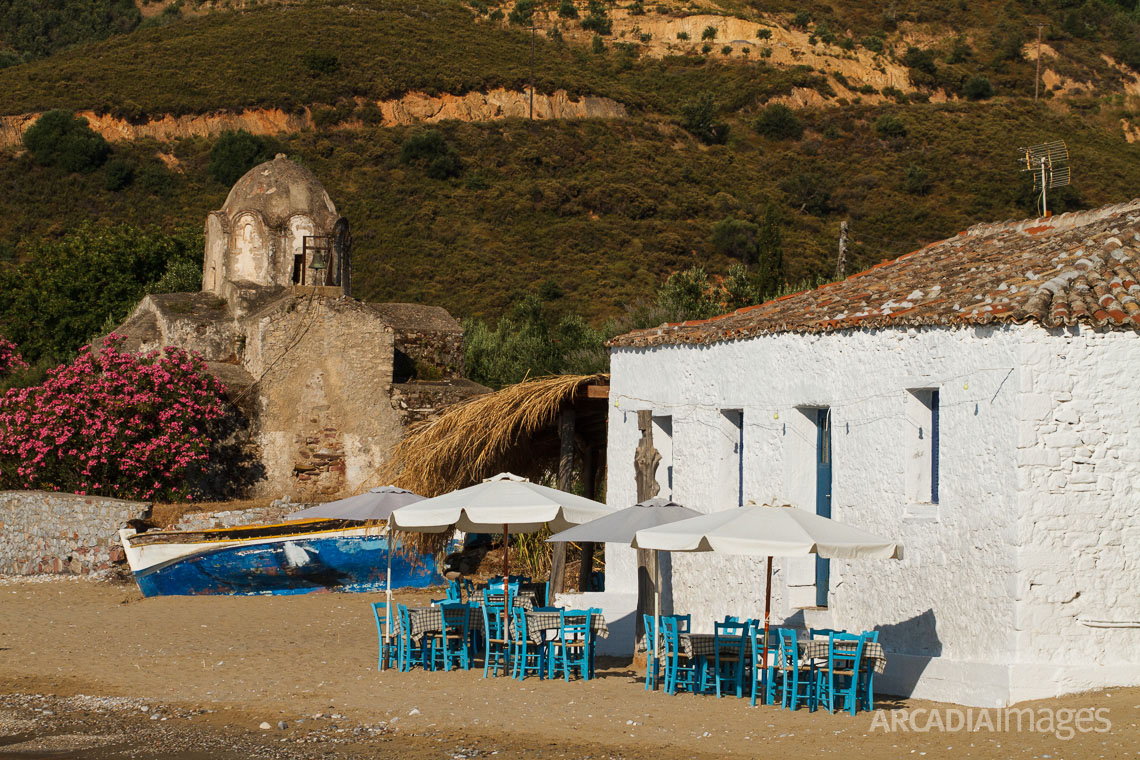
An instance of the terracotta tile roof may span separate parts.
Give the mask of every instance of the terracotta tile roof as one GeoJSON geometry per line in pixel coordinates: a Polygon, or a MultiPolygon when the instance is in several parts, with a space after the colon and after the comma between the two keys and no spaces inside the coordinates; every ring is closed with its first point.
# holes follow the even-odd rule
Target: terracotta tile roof
{"type": "Polygon", "coordinates": [[[837,282],[706,320],[666,324],[617,336],[608,345],[616,347],[638,347],[667,344],[718,342],[780,332],[826,332],[844,329],[901,326],[1035,322],[1050,327],[1080,323],[1117,329],[1140,330],[1140,199],[1123,204],[1048,218],[974,226],[955,237],[935,243],[837,282]]]}

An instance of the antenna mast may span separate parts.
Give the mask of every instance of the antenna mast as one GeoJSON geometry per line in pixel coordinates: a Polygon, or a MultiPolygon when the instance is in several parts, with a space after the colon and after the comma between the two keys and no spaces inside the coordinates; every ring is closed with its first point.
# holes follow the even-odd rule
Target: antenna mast
{"type": "Polygon", "coordinates": [[[1047,206],[1047,190],[1069,185],[1071,180],[1070,167],[1066,165],[1069,159],[1069,155],[1066,143],[1062,139],[1019,149],[1021,154],[1019,161],[1023,171],[1032,173],[1034,190],[1039,192],[1039,209],[1042,217],[1050,216],[1047,206]]]}

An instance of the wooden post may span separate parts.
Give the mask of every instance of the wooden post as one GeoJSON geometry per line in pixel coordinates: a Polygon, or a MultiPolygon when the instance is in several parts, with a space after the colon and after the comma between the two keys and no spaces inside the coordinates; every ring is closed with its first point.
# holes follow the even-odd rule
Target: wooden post
{"type": "MultiPolygon", "coordinates": [[[[558,486],[560,490],[569,491],[572,486],[573,474],[575,412],[572,405],[566,404],[560,413],[559,424],[560,452],[558,478],[558,486]]],[[[550,577],[550,588],[551,596],[564,592],[565,578],[566,542],[553,543],[550,577]]],[[[551,605],[552,600],[546,602],[551,605]]]]}
{"type": "MultiPolygon", "coordinates": [[[[587,445],[584,450],[583,465],[583,476],[584,496],[589,499],[596,499],[596,453],[594,449],[587,445]]],[[[581,559],[578,582],[579,591],[583,592],[588,590],[593,567],[593,560],[595,549],[595,542],[581,542],[581,559]]]]}
{"type": "Polygon", "coordinates": [[[1040,73],[1042,34],[1043,25],[1038,23],[1037,28],[1036,69],[1035,80],[1035,95],[1034,97],[1035,103],[1038,102],[1040,82],[1040,73]]]}
{"type": "MultiPolygon", "coordinates": [[[[635,451],[635,473],[638,503],[658,495],[660,488],[656,478],[656,470],[662,458],[653,446],[652,435],[652,412],[648,410],[638,411],[638,425],[642,436],[635,451]]],[[[653,599],[656,592],[657,564],[656,552],[639,549],[637,553],[638,572],[638,589],[637,606],[635,612],[635,626],[638,656],[637,660],[644,663],[645,641],[645,633],[644,616],[653,610],[653,599]]]]}

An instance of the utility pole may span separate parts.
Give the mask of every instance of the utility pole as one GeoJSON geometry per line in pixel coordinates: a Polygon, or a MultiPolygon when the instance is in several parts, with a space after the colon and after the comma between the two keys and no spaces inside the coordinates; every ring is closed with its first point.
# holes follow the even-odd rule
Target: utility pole
{"type": "Polygon", "coordinates": [[[838,248],[838,254],[836,274],[837,279],[845,279],[848,230],[848,223],[845,219],[840,226],[840,234],[838,248]]]}
{"type": "Polygon", "coordinates": [[[1043,24],[1038,22],[1037,27],[1036,69],[1035,82],[1035,103],[1038,102],[1040,84],[1041,54],[1042,34],[1043,24]]]}
{"type": "Polygon", "coordinates": [[[531,19],[532,23],[531,28],[532,33],[530,63],[530,93],[529,104],[530,120],[534,121],[534,102],[535,76],[534,72],[535,56],[536,21],[535,16],[536,10],[532,8],[531,19]]]}

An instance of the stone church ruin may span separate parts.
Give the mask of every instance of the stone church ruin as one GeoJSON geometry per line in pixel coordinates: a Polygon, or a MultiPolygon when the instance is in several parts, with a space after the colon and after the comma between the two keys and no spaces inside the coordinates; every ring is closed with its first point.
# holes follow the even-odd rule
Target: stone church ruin
{"type": "Polygon", "coordinates": [[[400,303],[369,304],[351,297],[351,239],[348,221],[339,215],[329,195],[312,172],[281,155],[250,170],[234,185],[221,209],[210,214],[206,220],[202,288],[200,293],[153,294],[146,296],[116,333],[125,336],[129,350],[146,351],[172,346],[198,352],[227,387],[230,398],[245,414],[247,424],[232,445],[254,461],[256,472],[244,489],[245,496],[286,496],[303,500],[321,500],[356,491],[387,459],[409,425],[487,388],[465,379],[463,334],[459,323],[440,307],[400,303]]]}

